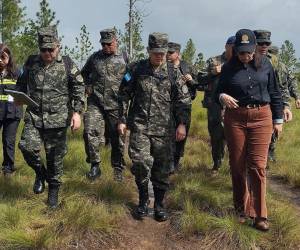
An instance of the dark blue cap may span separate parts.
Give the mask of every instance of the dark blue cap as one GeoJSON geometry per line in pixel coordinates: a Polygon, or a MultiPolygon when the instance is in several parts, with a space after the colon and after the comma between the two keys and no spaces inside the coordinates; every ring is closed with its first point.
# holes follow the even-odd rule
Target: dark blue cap
{"type": "Polygon", "coordinates": [[[240,29],[236,34],[235,48],[236,52],[247,52],[251,53],[255,51],[256,45],[256,38],[254,32],[248,29],[240,29]]]}
{"type": "Polygon", "coordinates": [[[233,45],[235,43],[236,37],[235,36],[231,36],[227,39],[226,44],[233,45]]]}

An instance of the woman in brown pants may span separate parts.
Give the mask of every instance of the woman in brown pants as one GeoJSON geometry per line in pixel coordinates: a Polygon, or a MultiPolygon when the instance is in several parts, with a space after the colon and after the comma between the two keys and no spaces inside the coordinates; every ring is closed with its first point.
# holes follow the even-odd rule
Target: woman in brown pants
{"type": "Polygon", "coordinates": [[[254,33],[251,30],[243,29],[236,33],[235,51],[236,55],[228,63],[223,66],[219,85],[217,93],[220,103],[226,107],[224,122],[225,134],[228,145],[231,172],[233,188],[233,196],[234,206],[241,223],[245,222],[245,217],[249,216],[254,218],[254,224],[255,228],[265,231],[269,229],[269,225],[267,219],[266,194],[266,166],[267,162],[268,148],[273,130],[277,133],[281,132],[283,123],[282,114],[283,109],[281,95],[278,88],[272,66],[265,56],[254,58],[254,53],[256,45],[256,41],[254,33]]]}

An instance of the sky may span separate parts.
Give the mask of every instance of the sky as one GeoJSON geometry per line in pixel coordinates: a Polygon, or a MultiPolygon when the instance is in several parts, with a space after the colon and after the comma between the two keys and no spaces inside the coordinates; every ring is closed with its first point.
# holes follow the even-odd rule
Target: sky
{"type": "MultiPolygon", "coordinates": [[[[206,58],[222,53],[226,39],[230,36],[235,34],[237,30],[242,28],[255,29],[265,29],[271,31],[273,44],[279,46],[286,40],[290,40],[294,45],[297,57],[300,58],[300,0],[294,0],[178,0],[139,0],[138,8],[145,13],[142,38],[146,47],[149,33],[154,32],[164,32],[168,33],[170,41],[179,42],[184,48],[188,39],[191,37],[196,46],[197,53],[202,52],[206,58]]],[[[69,46],[73,46],[75,42],[75,37],[79,35],[81,26],[85,24],[90,33],[90,37],[95,50],[100,49],[99,38],[100,38],[99,31],[103,29],[115,26],[119,29],[124,30],[124,26],[128,19],[128,4],[129,0],[48,0],[50,6],[56,13],[56,18],[60,20],[58,31],[63,38],[63,43],[69,46]]],[[[40,0],[22,0],[23,5],[25,6],[28,17],[33,18],[38,10],[40,0]]]]}

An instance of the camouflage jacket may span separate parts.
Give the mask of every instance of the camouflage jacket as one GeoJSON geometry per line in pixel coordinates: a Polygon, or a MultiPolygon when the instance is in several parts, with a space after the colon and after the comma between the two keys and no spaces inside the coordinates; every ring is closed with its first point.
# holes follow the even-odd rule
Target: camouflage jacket
{"type": "Polygon", "coordinates": [[[294,98],[296,100],[300,99],[300,96],[298,88],[297,78],[296,78],[294,73],[290,70],[288,70],[288,77],[287,75],[288,81],[288,87],[290,96],[294,98]]]}
{"type": "Polygon", "coordinates": [[[26,93],[36,102],[39,104],[39,108],[27,107],[24,120],[32,119],[35,127],[48,129],[51,128],[58,128],[70,126],[69,125],[72,112],[81,112],[84,105],[84,86],[83,79],[77,67],[69,57],[63,57],[59,55],[47,68],[38,54],[33,56],[30,56],[25,64],[23,73],[19,78],[17,82],[17,89],[26,93]]]}
{"type": "Polygon", "coordinates": [[[171,136],[174,131],[175,125],[180,123],[187,124],[191,110],[191,101],[188,89],[186,85],[175,76],[178,74],[172,74],[171,66],[167,64],[163,64],[158,71],[154,72],[150,63],[149,60],[142,60],[130,67],[128,72],[125,75],[119,93],[119,118],[121,123],[127,123],[130,130],[135,131],[142,131],[150,135],[161,136],[171,136]],[[131,100],[130,108],[128,107],[131,100]]]}
{"type": "Polygon", "coordinates": [[[219,82],[220,76],[220,74],[216,75],[212,73],[214,69],[215,66],[219,65],[224,66],[222,65],[226,62],[225,53],[221,55],[209,58],[206,63],[206,69],[204,72],[200,72],[198,75],[198,90],[206,92],[204,94],[204,100],[202,101],[203,107],[207,108],[214,102],[216,90],[219,82]]]}
{"type": "Polygon", "coordinates": [[[184,61],[182,60],[180,60],[180,64],[177,66],[175,66],[174,65],[170,63],[170,66],[173,66],[172,68],[174,69],[177,75],[176,77],[178,78],[183,76],[184,75],[189,74],[191,75],[193,79],[190,81],[186,82],[186,84],[188,88],[191,99],[192,100],[194,100],[196,98],[197,94],[196,86],[197,84],[194,79],[196,74],[194,73],[193,68],[184,61]]]}
{"type": "Polygon", "coordinates": [[[288,75],[289,73],[287,68],[284,64],[279,61],[277,56],[270,54],[267,55],[274,69],[278,84],[279,84],[279,88],[281,93],[284,106],[288,107],[290,106],[289,103],[290,96],[288,83],[289,83],[288,79],[288,75]]]}
{"type": "Polygon", "coordinates": [[[91,55],[84,66],[81,72],[85,82],[87,90],[90,93],[88,97],[88,104],[91,103],[95,104],[100,105],[106,110],[118,110],[118,91],[124,75],[126,71],[126,64],[123,55],[119,54],[113,55],[106,55],[100,50],[91,55]]]}

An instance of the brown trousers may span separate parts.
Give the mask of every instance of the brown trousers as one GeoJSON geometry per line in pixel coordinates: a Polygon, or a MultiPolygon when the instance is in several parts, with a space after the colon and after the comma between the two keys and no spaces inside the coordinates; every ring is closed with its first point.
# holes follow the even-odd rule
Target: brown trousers
{"type": "Polygon", "coordinates": [[[235,210],[240,214],[253,217],[260,217],[267,218],[266,195],[266,169],[268,150],[269,144],[271,140],[272,128],[272,114],[269,105],[266,105],[261,107],[249,109],[242,107],[235,109],[226,109],[224,120],[224,124],[225,134],[228,146],[229,156],[229,160],[231,171],[233,190],[233,198],[235,210]]]}

